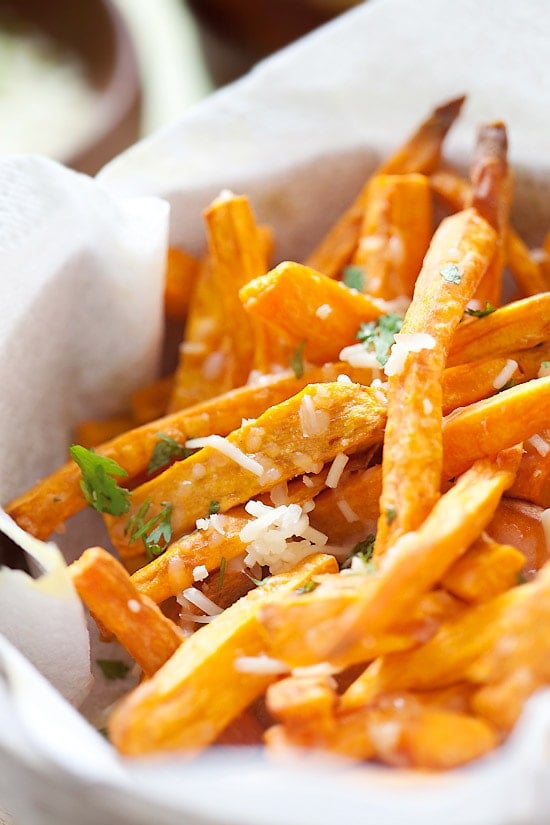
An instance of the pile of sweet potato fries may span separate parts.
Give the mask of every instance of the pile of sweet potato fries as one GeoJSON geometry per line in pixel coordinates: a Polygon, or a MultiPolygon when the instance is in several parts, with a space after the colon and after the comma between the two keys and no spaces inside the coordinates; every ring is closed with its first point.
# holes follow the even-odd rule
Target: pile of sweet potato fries
{"type": "Polygon", "coordinates": [[[171,751],[195,753],[215,743],[265,743],[269,750],[304,748],[399,766],[439,769],[453,768],[489,753],[507,738],[529,696],[550,682],[550,569],[544,530],[550,499],[550,241],[534,256],[509,223],[512,186],[505,127],[500,121],[480,126],[469,181],[442,162],[442,144],[464,101],[458,98],[436,109],[392,157],[379,168],[306,262],[284,262],[270,269],[274,241],[268,228],[257,224],[247,198],[224,191],[205,211],[208,249],[200,263],[178,249],[170,250],[165,297],[167,317],[187,320],[176,372],[133,395],[127,418],[82,424],[70,462],[8,505],[7,510],[24,529],[43,539],[87,504],[102,511],[117,558],[102,547],[89,548],[68,569],[77,590],[106,637],[116,637],[144,672],[140,685],[116,705],[109,722],[110,740],[126,756],[171,751]]]}

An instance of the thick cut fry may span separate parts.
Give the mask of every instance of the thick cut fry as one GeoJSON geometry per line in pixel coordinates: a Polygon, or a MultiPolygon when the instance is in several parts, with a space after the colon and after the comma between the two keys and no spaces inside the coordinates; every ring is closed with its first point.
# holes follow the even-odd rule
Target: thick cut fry
{"type": "MultiPolygon", "coordinates": [[[[439,164],[443,140],[459,113],[465,98],[461,97],[436,108],[405,143],[379,168],[379,172],[384,174],[431,173],[439,164]]],[[[316,249],[310,254],[305,263],[314,269],[332,278],[337,277],[343,268],[351,259],[357,245],[363,220],[364,208],[369,182],[368,180],[352,204],[331,229],[316,249]]]]}
{"type": "Polygon", "coordinates": [[[429,245],[433,229],[432,205],[428,179],[424,175],[410,174],[406,175],[377,175],[372,179],[368,189],[364,219],[356,252],[353,258],[353,264],[361,266],[365,275],[365,291],[374,296],[389,300],[403,296],[412,297],[416,280],[421,268],[423,259],[429,245]]]}
{"type": "MultiPolygon", "coordinates": [[[[211,500],[217,500],[221,513],[271,488],[277,483],[320,467],[339,453],[365,449],[381,441],[386,411],[373,390],[356,385],[336,382],[330,384],[310,385],[293,397],[271,408],[257,419],[232,432],[219,446],[224,449],[236,449],[236,459],[211,446],[205,447],[134,490],[129,514],[130,518],[149,502],[148,518],[155,516],[168,501],[173,505],[171,524],[172,537],[176,539],[194,528],[196,520],[207,515],[211,500]],[[239,461],[248,462],[246,468],[239,461]]],[[[127,533],[128,516],[116,517],[105,515],[112,541],[123,557],[143,553],[141,542],[133,541],[127,533]]]]}
{"type": "Polygon", "coordinates": [[[443,427],[444,451],[444,474],[446,478],[453,478],[467,468],[479,457],[493,455],[499,451],[520,443],[546,428],[550,423],[549,405],[550,401],[550,377],[533,380],[506,390],[491,398],[483,400],[455,412],[445,419],[443,427]]]}
{"type": "Polygon", "coordinates": [[[169,319],[182,321],[186,319],[190,299],[200,267],[200,262],[179,248],[171,247],[168,251],[165,280],[164,297],[165,314],[169,319]]]}
{"type": "Polygon", "coordinates": [[[529,578],[546,563],[549,557],[549,550],[542,521],[543,508],[529,503],[511,498],[506,497],[500,502],[494,517],[487,527],[488,534],[497,542],[512,545],[522,552],[526,559],[524,574],[529,578]]]}
{"type": "MultiPolygon", "coordinates": [[[[505,235],[503,251],[505,261],[508,265],[523,295],[530,296],[547,291],[550,285],[550,280],[545,273],[544,265],[537,262],[524,242],[513,227],[509,226],[505,235]]],[[[430,178],[432,189],[451,210],[459,211],[472,202],[472,189],[470,183],[452,172],[441,170],[433,173],[430,178]]]]}
{"type": "Polygon", "coordinates": [[[495,729],[484,720],[471,715],[423,705],[410,697],[400,695],[381,702],[376,708],[369,709],[365,714],[368,734],[376,755],[382,762],[398,767],[423,768],[433,770],[448,770],[467,763],[488,753],[499,744],[500,739],[495,729]],[[388,730],[393,734],[389,737],[388,730]]]}
{"type": "Polygon", "coordinates": [[[356,334],[361,322],[374,320],[385,312],[383,304],[328,278],[312,269],[293,262],[283,262],[268,273],[247,283],[240,291],[240,297],[247,312],[280,330],[295,344],[305,341],[304,356],[308,361],[321,364],[338,359],[341,349],[356,342],[356,334]]]}
{"type": "Polygon", "coordinates": [[[143,670],[146,676],[152,676],[172,655],[182,643],[182,636],[175,624],[163,614],[155,604],[135,588],[123,567],[105,550],[98,546],[85,551],[79,559],[70,565],[69,574],[81,598],[98,621],[120,641],[143,670]]]}
{"type": "Polygon", "coordinates": [[[264,648],[257,620],[258,609],[282,592],[290,592],[302,586],[316,575],[338,570],[333,556],[317,555],[304,560],[291,572],[275,576],[248,594],[191,637],[153,678],[136,689],[119,705],[110,720],[109,728],[111,740],[120,751],[128,755],[138,755],[163,750],[196,751],[211,743],[223,729],[259,696],[276,677],[272,674],[239,671],[239,657],[259,656],[264,648]]]}
{"type": "MultiPolygon", "coordinates": [[[[460,321],[467,304],[495,252],[496,234],[487,222],[471,209],[446,219],[435,233],[416,285],[413,300],[406,314],[401,334],[424,335],[420,349],[413,347],[404,354],[404,363],[389,378],[388,411],[383,459],[383,483],[375,554],[382,554],[396,538],[420,525],[433,506],[439,494],[442,463],[441,417],[442,413],[441,380],[447,354],[453,333],[460,321]]],[[[390,373],[391,356],[385,371],[390,373]]]]}
{"type": "Polygon", "coordinates": [[[442,579],[442,585],[450,592],[468,603],[477,604],[488,600],[516,585],[518,581],[518,576],[526,561],[525,556],[512,545],[496,543],[488,537],[481,537],[466,553],[453,564],[442,579]]]}
{"type": "Polygon", "coordinates": [[[318,661],[327,661],[342,667],[371,658],[376,645],[388,629],[397,627],[404,616],[410,614],[419,598],[439,582],[447,570],[477,538],[488,523],[496,509],[503,491],[511,485],[521,454],[518,448],[500,454],[496,459],[479,461],[440,499],[419,529],[403,536],[395,542],[390,552],[381,558],[376,574],[344,576],[322,582],[316,590],[300,599],[288,598],[275,601],[264,608],[260,618],[266,630],[266,636],[271,654],[295,666],[312,664],[318,661]]]}
{"type": "Polygon", "coordinates": [[[521,499],[546,508],[550,507],[550,429],[547,428],[536,434],[524,442],[524,451],[514,484],[510,491],[510,496],[521,499]]]}
{"type": "Polygon", "coordinates": [[[550,292],[517,301],[511,303],[482,318],[478,318],[462,323],[456,331],[450,351],[447,366],[453,366],[484,358],[493,357],[519,350],[525,350],[536,346],[550,339],[550,292]]]}
{"type": "MultiPolygon", "coordinates": [[[[158,434],[162,433],[182,445],[190,437],[202,437],[213,434],[226,435],[240,426],[243,418],[255,418],[271,407],[289,398],[311,383],[335,381],[343,372],[359,383],[369,384],[373,376],[372,370],[353,368],[349,365],[336,363],[319,368],[306,367],[300,379],[289,373],[274,375],[257,384],[245,386],[127,432],[99,447],[96,452],[117,462],[127,473],[124,483],[133,486],[139,477],[145,475],[155,447],[159,442],[158,434]]],[[[7,512],[28,532],[42,539],[47,538],[57,526],[83,508],[86,504],[80,489],[81,474],[76,464],[70,461],[6,506],[7,512]]]]}

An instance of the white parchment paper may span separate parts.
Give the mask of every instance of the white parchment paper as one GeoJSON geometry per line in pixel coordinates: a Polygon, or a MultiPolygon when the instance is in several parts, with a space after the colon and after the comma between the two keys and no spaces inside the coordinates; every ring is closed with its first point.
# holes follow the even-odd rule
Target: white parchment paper
{"type": "MultiPolygon", "coordinates": [[[[129,242],[129,256],[117,253],[116,232],[128,219],[119,197],[161,196],[171,204],[170,240],[198,253],[204,243],[200,212],[223,187],[249,194],[260,220],[272,223],[278,236],[277,258],[304,256],[353,196],[380,157],[387,156],[435,105],[462,92],[470,95],[464,114],[448,140],[448,157],[467,165],[478,123],[501,118],[509,123],[512,162],[517,174],[514,223],[531,243],[538,243],[550,224],[550,106],[550,17],[546,0],[505,0],[485,5],[475,0],[372,0],[269,60],[242,81],[212,96],[178,121],[113,161],[98,177],[109,217],[102,225],[101,260],[113,276],[125,264],[113,292],[128,301],[129,259],[135,267],[140,256],[129,242]]],[[[174,760],[125,764],[76,717],[73,710],[7,643],[0,644],[0,799],[24,825],[133,825],[182,822],[251,825],[330,825],[341,820],[351,825],[537,825],[550,821],[548,746],[550,727],[550,695],[544,691],[533,698],[508,745],[486,760],[459,771],[434,776],[312,762],[287,765],[269,764],[258,752],[218,753],[190,764],[174,760]],[[42,702],[56,723],[45,725],[35,705],[42,702]],[[83,744],[76,754],[74,736],[83,744]]],[[[80,280],[61,312],[51,296],[52,283],[71,289],[72,280],[54,263],[24,302],[1,342],[0,377],[7,389],[0,397],[0,431],[18,460],[6,458],[9,475],[2,475],[3,492],[11,495],[52,462],[66,436],[67,403],[74,412],[72,381],[82,370],[82,338],[83,312],[69,330],[75,301],[83,296],[85,281],[80,280]],[[29,451],[27,434],[41,414],[37,400],[45,397],[52,442],[29,451]],[[29,336],[29,321],[38,319],[44,302],[47,309],[47,334],[29,336]],[[63,376],[64,404],[49,397],[59,369],[63,376]],[[23,388],[24,412],[16,426],[13,409],[19,386],[23,388]],[[17,366],[17,378],[1,372],[7,359],[17,366]],[[35,375],[41,391],[24,389],[35,375]]],[[[10,282],[23,265],[27,273],[40,265],[43,246],[55,260],[52,226],[31,221],[20,234],[15,226],[1,235],[0,255],[15,231],[20,255],[11,267],[10,282]]],[[[109,343],[114,358],[136,358],[143,330],[127,319],[125,340],[109,343]]],[[[82,402],[98,396],[110,377],[95,373],[83,389],[82,402]]],[[[69,225],[78,238],[89,215],[82,203],[69,225]]],[[[158,223],[142,224],[143,245],[158,223]]],[[[116,311],[108,300],[102,308],[110,313],[116,311]]],[[[92,323],[87,341],[95,342],[92,323]]],[[[145,285],[136,277],[136,293],[145,285]]]]}

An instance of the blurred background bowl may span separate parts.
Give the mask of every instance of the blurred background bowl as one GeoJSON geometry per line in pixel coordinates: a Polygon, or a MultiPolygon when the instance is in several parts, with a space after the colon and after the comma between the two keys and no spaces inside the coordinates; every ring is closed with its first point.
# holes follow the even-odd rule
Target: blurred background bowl
{"type": "Polygon", "coordinates": [[[134,142],[140,133],[141,82],[133,44],[122,16],[110,0],[0,0],[0,117],[11,129],[0,140],[0,151],[29,151],[47,154],[80,171],[93,174],[111,158],[134,142]]]}

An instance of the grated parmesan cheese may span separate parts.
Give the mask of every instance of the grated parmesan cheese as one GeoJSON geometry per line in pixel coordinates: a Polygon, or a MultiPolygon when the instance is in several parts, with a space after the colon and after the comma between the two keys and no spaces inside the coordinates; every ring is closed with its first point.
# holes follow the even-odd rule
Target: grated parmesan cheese
{"type": "Polygon", "coordinates": [[[542,361],[536,377],[541,378],[550,376],[550,361],[542,361]]]}
{"type": "Polygon", "coordinates": [[[499,374],[495,378],[493,382],[493,387],[498,390],[503,388],[507,382],[511,379],[518,367],[518,364],[515,360],[509,359],[499,374]]]}
{"type": "Polygon", "coordinates": [[[239,672],[257,674],[271,674],[275,675],[289,673],[289,667],[283,662],[277,659],[270,657],[265,654],[260,654],[257,656],[240,656],[234,659],[234,668],[239,672]]]}
{"type": "Polygon", "coordinates": [[[380,370],[381,366],[374,352],[367,351],[364,345],[360,343],[345,347],[340,351],[339,356],[340,361],[348,363],[352,366],[358,368],[367,368],[380,370]]]}
{"type": "Polygon", "coordinates": [[[392,345],[389,358],[384,368],[384,373],[388,376],[399,375],[403,371],[407,357],[412,352],[417,352],[434,349],[436,344],[435,339],[430,335],[426,333],[395,333],[395,343],[392,345]]]}
{"type": "Polygon", "coordinates": [[[306,394],[302,398],[299,410],[299,416],[302,429],[302,433],[304,438],[310,437],[324,433],[328,427],[330,422],[329,414],[325,411],[316,407],[313,396],[306,394]]]}
{"type": "Polygon", "coordinates": [[[308,555],[325,546],[328,540],[327,536],[309,525],[309,518],[304,508],[295,503],[273,507],[252,499],[245,505],[245,509],[253,518],[241,529],[239,537],[248,550],[243,563],[248,567],[252,567],[256,564],[269,567],[271,573],[285,572],[308,555]]]}
{"type": "Polygon", "coordinates": [[[536,434],[526,440],[538,453],[542,457],[546,457],[550,451],[550,445],[540,434],[536,434]]]}
{"type": "Polygon", "coordinates": [[[205,360],[202,369],[202,374],[206,380],[216,380],[221,374],[225,365],[226,358],[224,353],[217,351],[210,354],[205,360]]]}
{"type": "Polygon", "coordinates": [[[216,435],[210,435],[204,437],[191,439],[186,442],[185,446],[190,449],[209,447],[218,451],[234,461],[242,467],[247,470],[258,476],[262,476],[265,470],[260,463],[246,454],[241,450],[222,436],[216,435]]]}
{"type": "MultiPolygon", "coordinates": [[[[185,600],[201,610],[209,616],[214,616],[222,613],[223,609],[216,604],[197,588],[193,587],[187,587],[181,595],[185,600]]],[[[177,597],[177,601],[181,604],[180,597],[177,597]]]]}
{"type": "Polygon", "coordinates": [[[270,496],[272,503],[275,507],[282,505],[288,504],[288,486],[286,481],[284,481],[279,484],[273,487],[270,492],[270,496]]]}
{"type": "Polygon", "coordinates": [[[130,599],[127,603],[128,608],[131,612],[136,613],[137,613],[141,610],[141,606],[137,599],[130,599]]]}
{"type": "Polygon", "coordinates": [[[201,464],[197,464],[192,467],[191,473],[194,479],[199,480],[203,478],[206,474],[206,468],[201,464]]]}
{"type": "Polygon", "coordinates": [[[423,408],[424,414],[429,415],[433,410],[433,405],[429,398],[424,398],[422,404],[423,404],[423,408]]]}
{"type": "Polygon", "coordinates": [[[328,304],[323,304],[318,307],[316,311],[316,316],[323,320],[327,318],[332,312],[332,307],[328,304]]]}
{"type": "Polygon", "coordinates": [[[207,578],[209,574],[207,569],[205,565],[198,565],[193,568],[192,573],[194,581],[202,581],[207,578]]]}
{"type": "Polygon", "coordinates": [[[360,520],[358,515],[353,510],[349,504],[345,499],[341,499],[336,502],[336,505],[348,523],[360,520]]]}
{"type": "Polygon", "coordinates": [[[333,489],[337,487],[345,467],[349,460],[348,456],[342,453],[338,453],[335,457],[328,472],[326,480],[326,486],[333,489]]]}
{"type": "Polygon", "coordinates": [[[347,374],[343,373],[342,373],[337,376],[337,382],[343,384],[349,385],[353,383],[351,379],[347,374]]]}

